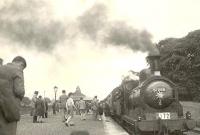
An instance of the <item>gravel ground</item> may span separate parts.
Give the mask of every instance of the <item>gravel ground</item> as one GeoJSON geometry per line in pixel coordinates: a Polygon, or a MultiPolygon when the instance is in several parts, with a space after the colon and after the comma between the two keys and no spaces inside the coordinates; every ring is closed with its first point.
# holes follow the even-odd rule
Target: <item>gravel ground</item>
{"type": "MultiPolygon", "coordinates": [[[[54,115],[50,114],[49,118],[45,119],[45,123],[32,123],[32,117],[31,117],[28,115],[26,115],[22,116],[20,122],[18,123],[17,134],[18,135],[70,135],[72,131],[78,131],[82,130],[87,131],[91,134],[89,135],[104,135],[106,134],[104,130],[105,129],[103,124],[102,121],[95,121],[93,120],[91,115],[88,115],[86,121],[81,121],[79,115],[75,115],[74,118],[74,120],[75,126],[67,127],[61,122],[61,118],[60,114],[54,115]]],[[[188,102],[181,102],[182,106],[183,104],[184,111],[184,115],[186,111],[190,111],[192,113],[192,117],[197,121],[197,126],[199,126],[200,128],[200,103],[188,102]]]]}
{"type": "Polygon", "coordinates": [[[89,135],[105,135],[104,128],[102,121],[95,121],[93,120],[91,115],[89,115],[87,116],[87,120],[83,121],[80,120],[80,116],[79,115],[75,115],[73,120],[75,124],[75,126],[66,127],[61,121],[61,117],[60,114],[56,114],[58,115],[50,115],[49,118],[45,119],[44,118],[44,123],[32,123],[32,117],[31,117],[27,115],[23,116],[18,124],[17,133],[17,135],[70,135],[72,131],[87,131],[91,134],[89,135]]]}

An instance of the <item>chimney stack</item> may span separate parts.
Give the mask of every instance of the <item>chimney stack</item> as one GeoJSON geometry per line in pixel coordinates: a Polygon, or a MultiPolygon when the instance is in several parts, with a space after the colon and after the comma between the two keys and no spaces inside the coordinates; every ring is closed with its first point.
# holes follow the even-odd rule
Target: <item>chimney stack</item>
{"type": "Polygon", "coordinates": [[[160,57],[162,56],[158,55],[150,55],[146,57],[147,60],[150,65],[151,73],[155,75],[160,76],[160,57]]]}

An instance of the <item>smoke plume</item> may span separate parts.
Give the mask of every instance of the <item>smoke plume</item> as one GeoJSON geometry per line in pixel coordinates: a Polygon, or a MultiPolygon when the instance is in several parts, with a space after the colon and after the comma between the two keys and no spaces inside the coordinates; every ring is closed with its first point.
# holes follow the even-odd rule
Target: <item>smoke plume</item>
{"type": "Polygon", "coordinates": [[[148,51],[152,52],[154,49],[151,39],[151,34],[146,31],[147,30],[139,31],[139,30],[132,28],[134,27],[129,26],[124,22],[114,22],[114,23],[108,30],[104,39],[104,41],[105,43],[117,46],[124,46],[133,50],[134,51],[140,51],[144,52],[148,51]]]}
{"type": "MultiPolygon", "coordinates": [[[[48,6],[48,3],[43,0],[31,0],[27,1],[23,0],[18,0],[18,2],[14,1],[0,8],[0,35],[22,46],[36,48],[41,51],[46,51],[53,50],[58,43],[67,39],[71,42],[79,38],[79,35],[88,36],[92,42],[98,43],[102,45],[122,46],[132,49],[134,51],[151,52],[154,50],[154,46],[151,41],[151,34],[144,30],[141,31],[136,29],[122,21],[121,22],[109,20],[108,14],[108,10],[106,5],[97,3],[92,7],[76,18],[76,23],[68,22],[64,22],[58,21],[53,19],[51,11],[48,6]],[[66,24],[69,24],[68,28],[66,24]]],[[[87,40],[86,38],[83,40],[87,40]]]]}
{"type": "Polygon", "coordinates": [[[26,1],[19,0],[18,2],[14,1],[10,4],[6,5],[0,9],[0,34],[6,38],[7,38],[12,41],[16,42],[26,47],[34,47],[40,50],[47,51],[53,49],[55,44],[65,39],[65,26],[61,23],[57,21],[52,20],[48,20],[46,15],[43,13],[50,14],[47,11],[46,7],[44,7],[45,3],[41,1],[36,1],[32,0],[26,1]]]}
{"type": "Polygon", "coordinates": [[[134,51],[150,52],[154,52],[155,50],[156,49],[151,40],[152,36],[151,35],[148,31],[144,30],[139,30],[135,29],[131,26],[127,25],[125,22],[121,21],[122,22],[115,21],[111,21],[108,19],[106,6],[102,4],[96,4],[90,9],[83,14],[83,15],[78,18],[79,26],[80,30],[84,33],[88,35],[90,38],[96,42],[101,42],[101,44],[103,44],[115,46],[123,46],[133,50],[134,51]]]}
{"type": "Polygon", "coordinates": [[[99,31],[103,30],[104,27],[107,22],[106,10],[106,6],[102,4],[97,4],[95,5],[91,8],[92,9],[87,10],[84,14],[79,17],[78,17],[77,21],[78,19],[79,28],[82,32],[86,34],[92,39],[96,40],[99,31]]]}

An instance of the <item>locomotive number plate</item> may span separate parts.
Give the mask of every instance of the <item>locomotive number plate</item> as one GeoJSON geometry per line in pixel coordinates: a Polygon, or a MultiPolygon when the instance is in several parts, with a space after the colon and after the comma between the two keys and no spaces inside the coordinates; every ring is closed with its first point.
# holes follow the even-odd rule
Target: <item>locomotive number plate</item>
{"type": "Polygon", "coordinates": [[[164,119],[170,119],[170,113],[168,112],[164,112],[162,113],[157,113],[156,118],[159,119],[157,118],[164,119]]]}

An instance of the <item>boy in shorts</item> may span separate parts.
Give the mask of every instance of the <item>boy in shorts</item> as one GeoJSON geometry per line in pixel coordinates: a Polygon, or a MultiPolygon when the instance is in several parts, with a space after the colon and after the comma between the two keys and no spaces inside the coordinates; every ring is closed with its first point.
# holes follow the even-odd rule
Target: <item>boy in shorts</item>
{"type": "Polygon", "coordinates": [[[70,92],[68,95],[68,98],[66,104],[67,115],[65,115],[65,120],[66,118],[65,125],[68,126],[73,124],[70,124],[71,120],[72,120],[74,111],[74,107],[76,110],[75,104],[74,106],[74,102],[72,98],[73,97],[73,93],[70,92]]]}

